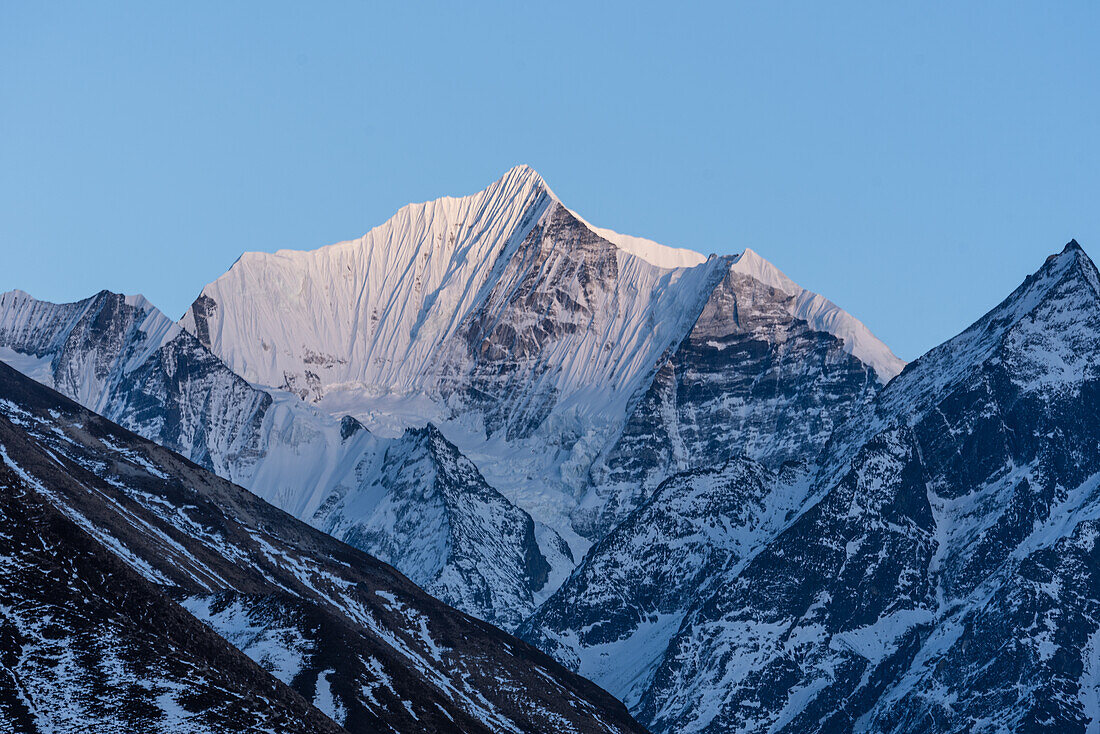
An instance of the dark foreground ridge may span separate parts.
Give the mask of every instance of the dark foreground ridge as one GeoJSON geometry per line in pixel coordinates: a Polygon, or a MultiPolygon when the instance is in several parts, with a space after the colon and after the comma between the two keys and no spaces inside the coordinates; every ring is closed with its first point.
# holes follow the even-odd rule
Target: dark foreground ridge
{"type": "Polygon", "coordinates": [[[310,732],[494,732],[511,731],[644,732],[615,698],[523,642],[431,598],[394,569],[315,530],[191,462],[112,423],[0,363],[0,665],[0,727],[17,731],[310,732]]]}

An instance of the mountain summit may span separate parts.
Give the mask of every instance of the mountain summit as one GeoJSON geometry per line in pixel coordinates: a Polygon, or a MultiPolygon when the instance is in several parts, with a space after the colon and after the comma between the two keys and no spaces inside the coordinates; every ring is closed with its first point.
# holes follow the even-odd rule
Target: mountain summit
{"type": "MultiPolygon", "coordinates": [[[[204,290],[180,323],[236,372],[254,383],[289,391],[333,414],[350,414],[374,431],[392,435],[430,420],[478,466],[488,481],[541,522],[570,538],[576,553],[585,550],[568,515],[604,501],[598,495],[586,496],[597,459],[613,448],[665,361],[675,354],[711,302],[708,318],[718,331],[750,316],[757,303],[734,297],[715,303],[715,293],[730,276],[758,285],[780,304],[774,316],[834,340],[839,354],[851,355],[879,385],[896,375],[904,365],[863,324],[821,296],[805,291],[750,249],[738,256],[708,257],[595,227],[564,206],[534,169],[519,165],[480,193],[407,206],[361,238],[313,250],[247,254],[204,290]]],[[[763,332],[759,343],[768,350],[780,345],[763,332]]]]}

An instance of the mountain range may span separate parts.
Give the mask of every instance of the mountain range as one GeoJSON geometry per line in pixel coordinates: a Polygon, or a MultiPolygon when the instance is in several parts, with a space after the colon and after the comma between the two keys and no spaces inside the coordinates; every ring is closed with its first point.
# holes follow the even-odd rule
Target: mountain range
{"type": "MultiPolygon", "coordinates": [[[[1095,658],[1094,499],[1100,462],[1096,389],[1100,357],[1100,290],[1096,269],[1075,242],[1051,258],[1003,303],[962,333],[907,366],[853,316],[797,285],[753,251],[709,257],[597,228],[564,205],[534,171],[521,165],[477,195],[411,205],[361,238],[314,250],[247,253],[202,292],[177,323],[142,298],[105,292],[73,304],[50,304],[16,291],[0,295],[0,359],[106,419],[191,461],[187,482],[201,467],[246,489],[335,542],[340,552],[393,565],[410,588],[521,637],[621,699],[638,720],[655,732],[1072,730],[1100,720],[1095,658]]],[[[210,600],[174,577],[146,581],[187,590],[182,609],[232,643],[242,619],[258,616],[248,602],[210,600]]],[[[364,720],[317,704],[318,671],[285,679],[299,718],[320,712],[339,725],[364,720]]],[[[583,700],[611,729],[635,726],[600,689],[574,678],[571,711],[583,700]]],[[[334,691],[365,675],[363,664],[328,674],[334,691]]],[[[443,676],[467,675],[460,653],[433,668],[443,676]]],[[[339,698],[340,711],[370,710],[373,697],[339,698]]],[[[346,623],[353,600],[325,598],[346,623]]],[[[285,600],[264,612],[289,625],[285,600]]],[[[500,632],[493,654],[522,644],[500,632]]],[[[37,425],[26,433],[41,444],[53,429],[37,425]]]]}

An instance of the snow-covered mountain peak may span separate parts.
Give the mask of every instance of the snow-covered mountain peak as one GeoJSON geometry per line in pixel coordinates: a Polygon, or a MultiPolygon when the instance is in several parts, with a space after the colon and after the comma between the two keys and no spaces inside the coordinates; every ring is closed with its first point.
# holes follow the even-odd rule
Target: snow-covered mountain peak
{"type": "MultiPolygon", "coordinates": [[[[397,210],[394,215],[359,238],[335,243],[308,250],[281,248],[274,252],[252,251],[243,253],[223,277],[224,279],[236,266],[255,266],[273,258],[283,258],[299,262],[337,252],[362,250],[379,241],[387,241],[392,245],[400,244],[392,239],[394,232],[408,227],[445,230],[448,225],[462,224],[471,218],[482,219],[488,214],[499,215],[508,210],[522,210],[540,198],[559,201],[539,174],[527,165],[518,165],[509,170],[500,178],[481,191],[465,196],[443,196],[430,201],[409,203],[397,210]]],[[[446,244],[448,239],[440,236],[435,244],[446,244]]]]}
{"type": "MultiPolygon", "coordinates": [[[[361,238],[307,251],[244,254],[226,273],[205,288],[180,323],[236,371],[252,382],[290,390],[309,400],[319,400],[332,385],[365,386],[403,394],[437,388],[442,373],[452,368],[453,346],[445,346],[488,299],[503,298],[503,303],[522,296],[529,277],[567,294],[578,286],[567,282],[578,263],[599,270],[600,290],[629,289],[645,302],[656,286],[664,294],[687,270],[706,262],[705,256],[593,227],[568,211],[533,168],[523,165],[515,167],[480,193],[408,205],[361,238]],[[532,271],[532,259],[544,260],[549,269],[532,271]],[[551,230],[563,235],[550,242],[542,233],[551,230]],[[591,233],[585,238],[575,233],[586,228],[591,233]]],[[[594,291],[586,308],[610,309],[594,291]]],[[[644,372],[653,358],[646,354],[633,365],[644,372]]]]}
{"type": "Polygon", "coordinates": [[[857,446],[904,415],[907,423],[914,424],[935,410],[945,396],[965,385],[982,385],[989,379],[988,372],[1008,366],[1015,388],[1022,393],[1051,393],[1093,378],[1097,371],[1092,355],[1096,352],[1096,324],[1100,323],[1100,277],[1094,264],[1074,240],[1059,252],[1049,256],[1038,270],[1026,278],[1010,295],[964,331],[916,359],[878,396],[874,411],[867,411],[837,432],[823,475],[834,476],[844,467],[857,446]]]}
{"type": "Polygon", "coordinates": [[[553,195],[543,177],[533,168],[526,164],[518,164],[510,169],[496,182],[492,185],[503,185],[507,186],[511,181],[512,185],[541,187],[549,193],[553,195]]]}

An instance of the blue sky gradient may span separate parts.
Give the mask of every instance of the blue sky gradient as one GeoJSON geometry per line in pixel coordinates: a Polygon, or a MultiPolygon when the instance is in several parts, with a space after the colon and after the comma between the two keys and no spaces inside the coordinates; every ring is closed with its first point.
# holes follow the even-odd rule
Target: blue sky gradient
{"type": "Polygon", "coordinates": [[[4,3],[0,18],[0,291],[18,287],[49,300],[76,300],[103,288],[144,295],[175,317],[245,250],[309,249],[360,235],[408,202],[475,192],[521,161],[537,168],[566,203],[597,225],[704,252],[731,253],[751,246],[801,284],[824,294],[860,318],[901,356],[910,360],[979,317],[1072,237],[1100,257],[1100,6],[1094,3],[706,3],[694,4],[498,3],[188,3],[4,3]]]}

